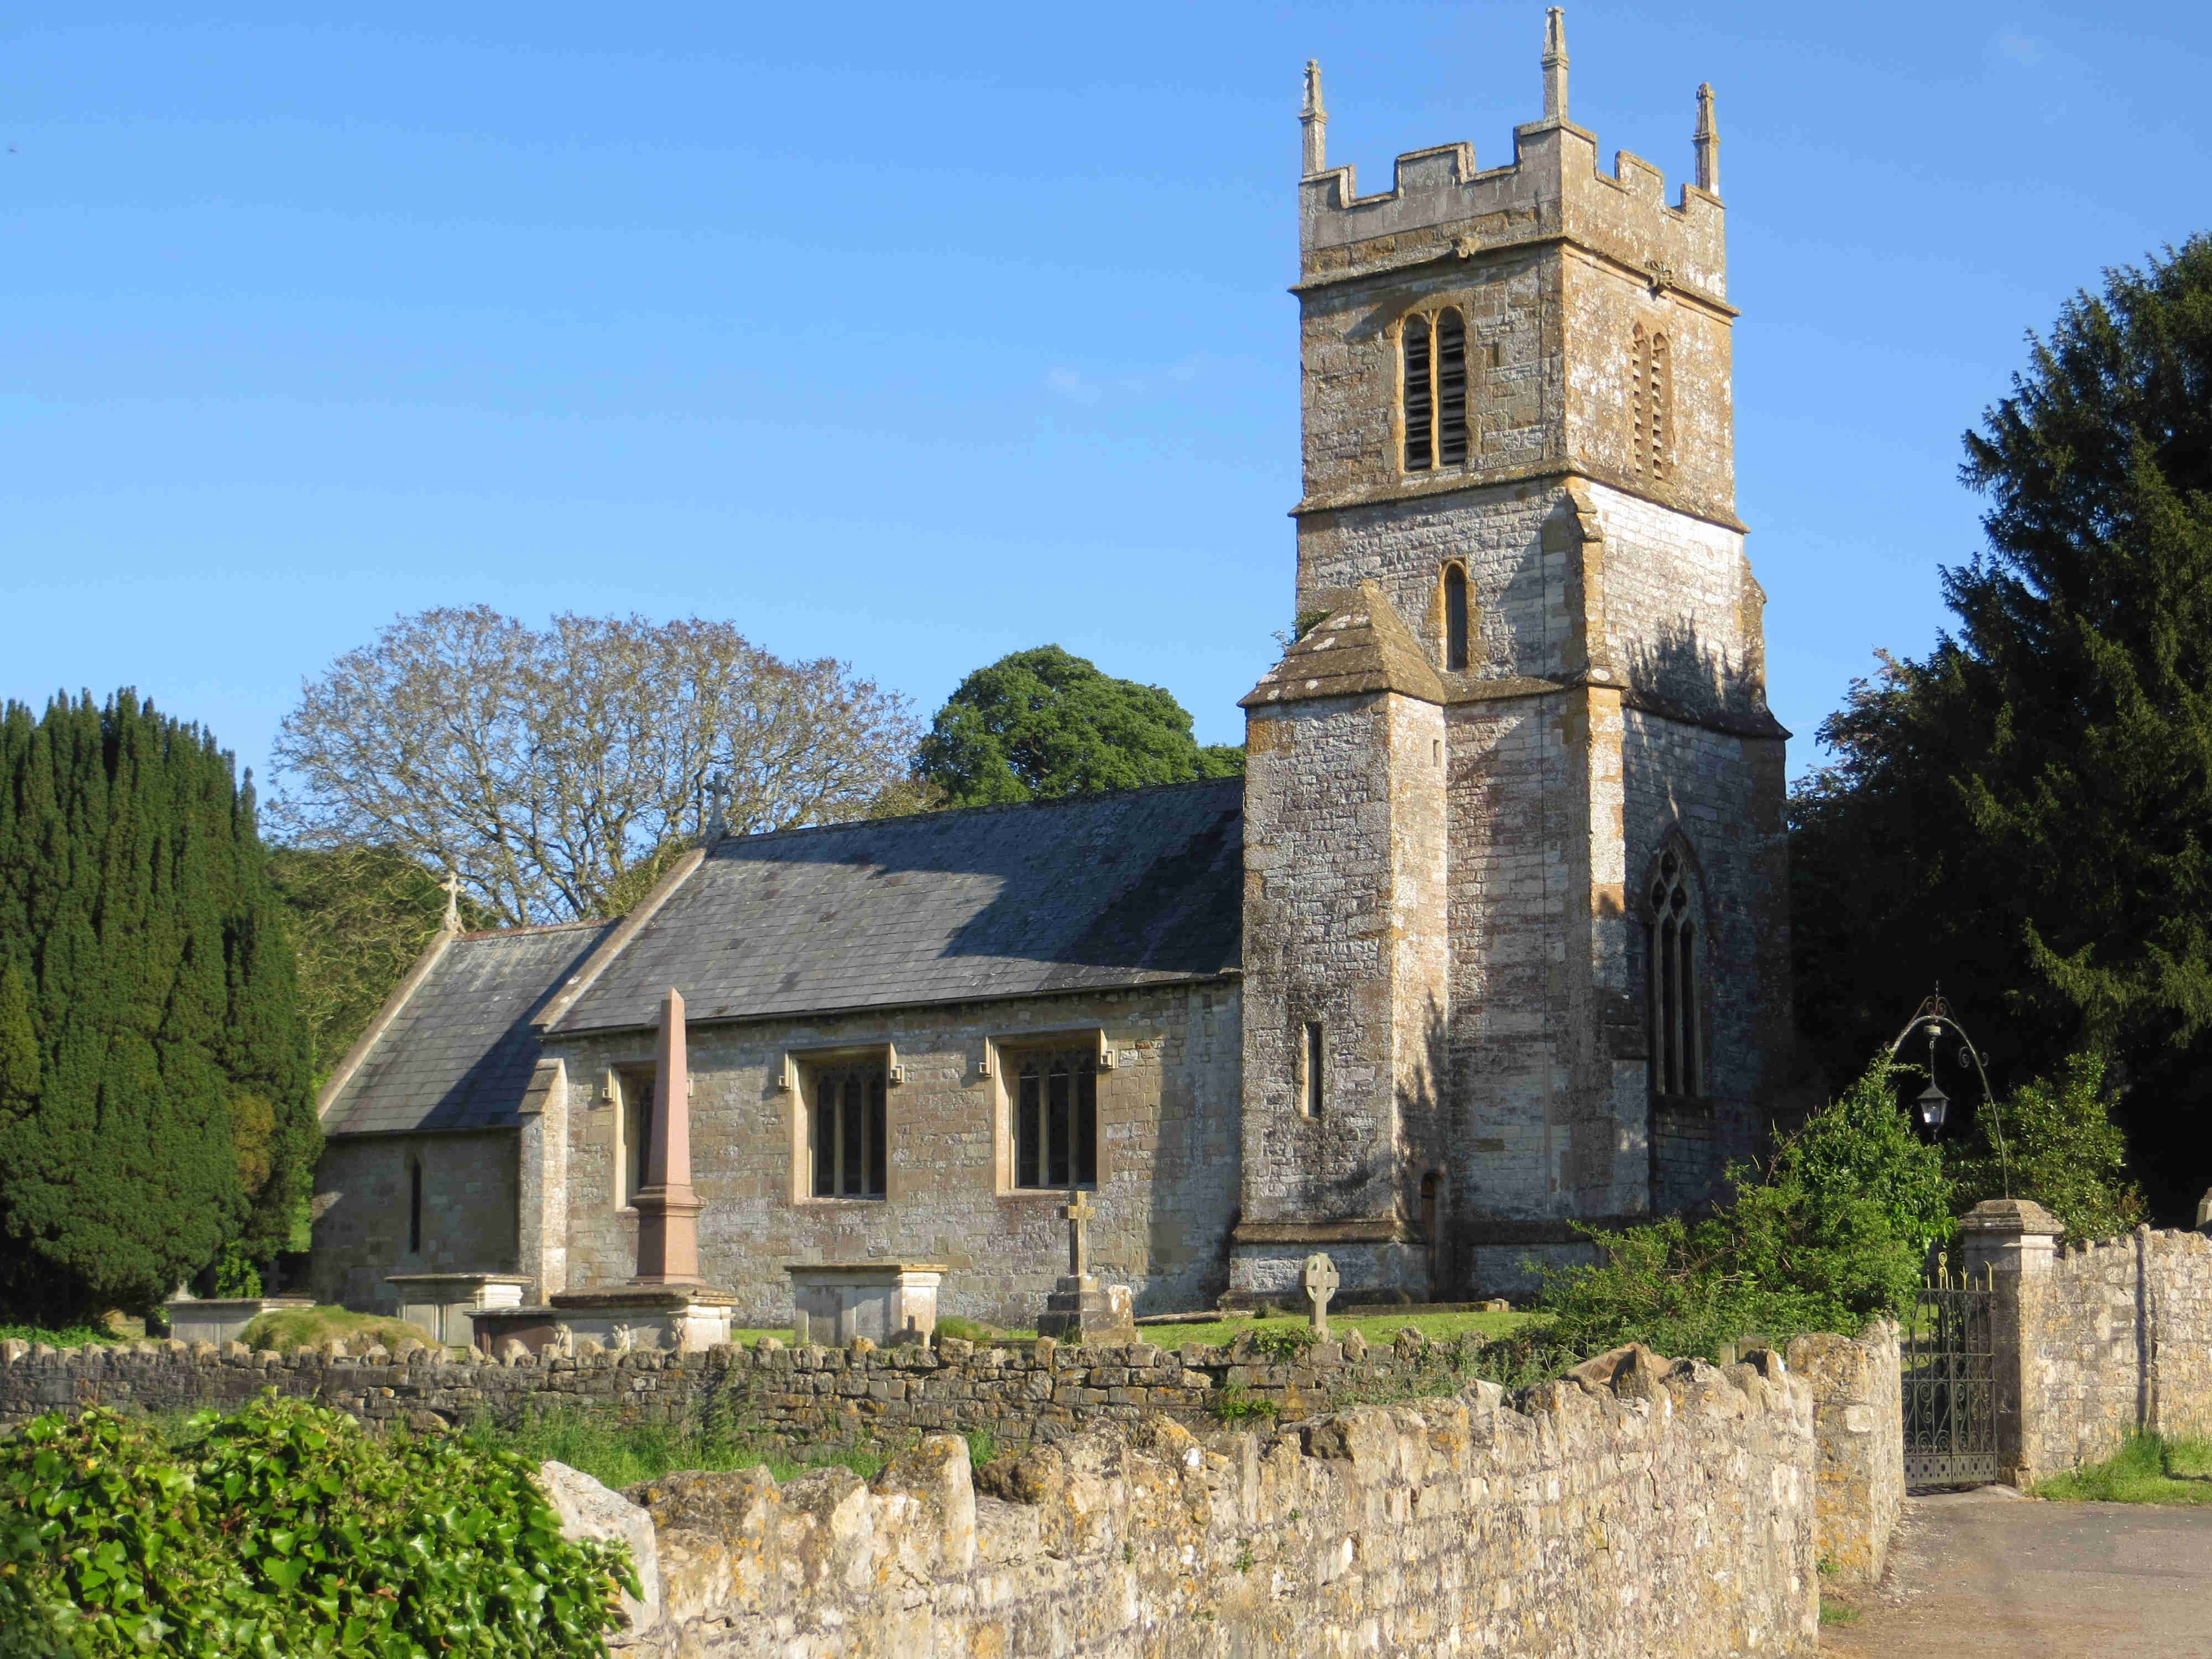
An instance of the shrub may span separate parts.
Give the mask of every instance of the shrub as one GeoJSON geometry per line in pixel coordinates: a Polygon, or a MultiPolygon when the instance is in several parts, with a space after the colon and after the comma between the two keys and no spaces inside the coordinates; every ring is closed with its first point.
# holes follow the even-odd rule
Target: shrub
{"type": "Polygon", "coordinates": [[[1295,1325],[1250,1332],[1252,1348],[1273,1364],[1290,1364],[1297,1360],[1315,1344],[1316,1337],[1310,1325],[1295,1325]]]}
{"type": "Polygon", "coordinates": [[[1948,1152],[1947,1163],[1954,1187],[1954,1206],[1962,1212],[1981,1200],[2004,1196],[2008,1173],[2011,1196],[2034,1199],[2065,1223],[2068,1243],[2107,1238],[2128,1232],[2144,1217],[2143,1194],[2126,1173],[2124,1137],[2111,1117],[2112,1094],[2105,1086],[2106,1061],[2094,1052],[2069,1056],[2055,1080],[2039,1077],[2018,1089],[2002,1106],[1999,1123],[2006,1156],[2001,1160],[1990,1124],[1978,1115],[1973,1137],[1948,1152]]]}
{"type": "Polygon", "coordinates": [[[1276,1402],[1264,1396],[1255,1394],[1243,1384],[1227,1383],[1212,1392],[1208,1408],[1217,1422],[1231,1426],[1263,1419],[1273,1422],[1279,1414],[1279,1407],[1276,1402]]]}
{"type": "Polygon", "coordinates": [[[143,1653],[370,1656],[380,1659],[433,1654],[598,1656],[616,1621],[615,1588],[637,1589],[623,1547],[568,1541],[524,1458],[450,1438],[371,1440],[344,1414],[269,1393],[235,1417],[195,1416],[173,1445],[145,1425],[103,1408],[40,1417],[0,1449],[0,1655],[97,1659],[143,1653]]]}
{"type": "Polygon", "coordinates": [[[1937,1152],[1917,1142],[1894,1099],[1893,1069],[1885,1058],[1779,1147],[1760,1181],[1745,1166],[1731,1170],[1735,1197],[1700,1221],[1675,1217],[1613,1232],[1587,1232],[1603,1256],[1597,1265],[1547,1273],[1540,1305],[1550,1329],[1545,1339],[1587,1355],[1635,1340],[1670,1354],[1717,1356],[1722,1346],[1754,1330],[1774,1340],[1812,1329],[1855,1332],[1875,1315],[1904,1315],[1917,1289],[1929,1245],[1950,1231],[1949,1187],[1937,1152]]]}

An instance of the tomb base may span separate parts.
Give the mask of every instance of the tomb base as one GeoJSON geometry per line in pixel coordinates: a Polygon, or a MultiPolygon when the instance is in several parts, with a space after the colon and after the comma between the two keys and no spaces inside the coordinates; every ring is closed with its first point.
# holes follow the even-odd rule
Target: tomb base
{"type": "Polygon", "coordinates": [[[467,1347],[475,1340],[469,1316],[477,1310],[520,1306],[532,1281],[526,1274],[451,1273],[388,1276],[384,1282],[392,1288],[398,1304],[398,1317],[424,1331],[431,1341],[467,1347]]]}
{"type": "Polygon", "coordinates": [[[1040,1336],[1066,1341],[1135,1341],[1133,1295],[1127,1285],[1101,1286],[1094,1276],[1063,1276],[1047,1299],[1046,1310],[1036,1322],[1040,1336]]]}
{"type": "Polygon", "coordinates": [[[180,1296],[161,1305],[173,1340],[191,1342],[206,1341],[222,1345],[235,1339],[262,1314],[313,1307],[313,1297],[297,1297],[240,1298],[191,1298],[180,1296]]]}
{"type": "Polygon", "coordinates": [[[544,1304],[474,1310],[467,1314],[474,1326],[475,1346],[495,1357],[503,1341],[514,1338],[534,1353],[562,1346],[564,1328],[570,1342],[594,1341],[605,1349],[650,1349],[699,1352],[729,1340],[734,1320],[735,1297],[709,1289],[626,1285],[599,1290],[562,1292],[544,1304]]]}
{"type": "Polygon", "coordinates": [[[842,1263],[790,1263],[786,1267],[793,1285],[795,1343],[842,1346],[861,1335],[882,1346],[902,1341],[927,1341],[934,1332],[937,1321],[937,1295],[946,1266],[942,1263],[869,1261],[842,1263]]]}

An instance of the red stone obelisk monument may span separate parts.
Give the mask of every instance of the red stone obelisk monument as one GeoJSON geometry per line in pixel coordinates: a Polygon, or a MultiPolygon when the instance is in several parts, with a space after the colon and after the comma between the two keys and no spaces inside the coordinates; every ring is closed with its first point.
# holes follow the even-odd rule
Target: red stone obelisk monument
{"type": "Polygon", "coordinates": [[[637,1219],[635,1269],[632,1278],[617,1285],[571,1289],[550,1295],[545,1306],[511,1309],[475,1316],[478,1345],[493,1352],[510,1335],[534,1352],[560,1352],[591,1341],[604,1348],[696,1351],[728,1340],[736,1297],[711,1285],[701,1276],[697,1221],[703,1206],[691,1183],[689,1110],[690,1096],[684,999],[672,987],[661,1003],[644,1183],[631,1200],[637,1219]]]}
{"type": "Polygon", "coordinates": [[[663,999],[655,1058],[654,1103],[647,1153],[646,1184],[635,1194],[634,1204],[638,1214],[636,1269],[632,1284],[652,1286],[697,1287],[705,1285],[698,1272],[697,1218],[702,1207],[691,1184],[689,1127],[690,1095],[684,1000],[672,987],[663,999]]]}

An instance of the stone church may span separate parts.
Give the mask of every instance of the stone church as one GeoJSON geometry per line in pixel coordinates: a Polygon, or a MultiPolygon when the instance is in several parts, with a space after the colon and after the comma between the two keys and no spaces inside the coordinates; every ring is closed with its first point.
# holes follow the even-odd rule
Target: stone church
{"type": "Polygon", "coordinates": [[[1576,1229],[1694,1205],[1765,1135],[1790,1054],[1784,746],[1764,695],[1761,604],[1733,502],[1730,307],[1711,93],[1698,88],[1693,179],[1669,202],[1660,171],[1570,121],[1564,29],[1548,18],[1541,119],[1516,128],[1509,164],[1483,168],[1467,143],[1401,155],[1388,190],[1361,195],[1351,167],[1328,166],[1318,68],[1308,67],[1298,210],[1304,496],[1297,505],[1296,640],[1246,698],[1246,778],[707,841],[624,919],[437,938],[325,1088],[312,1274],[318,1299],[389,1310],[394,1274],[509,1273],[527,1301],[631,1275],[659,999],[674,988],[688,1006],[690,1143],[703,1275],[736,1295],[740,1326],[789,1322],[792,1263],[942,1262],[944,1311],[1028,1326],[1064,1267],[1067,1188],[1088,1189],[1093,1270],[1133,1289],[1139,1314],[1288,1292],[1310,1252],[1333,1255],[1347,1298],[1455,1299],[1528,1287],[1529,1262],[1579,1257],[1576,1229]]]}

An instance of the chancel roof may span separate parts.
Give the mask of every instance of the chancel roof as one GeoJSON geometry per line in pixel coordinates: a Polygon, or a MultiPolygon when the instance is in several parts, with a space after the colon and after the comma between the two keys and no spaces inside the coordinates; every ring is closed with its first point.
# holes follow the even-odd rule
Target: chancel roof
{"type": "Polygon", "coordinates": [[[585,969],[589,982],[550,1024],[553,1033],[650,1025],[667,988],[682,992],[693,1021],[756,1018],[1134,986],[1217,975],[1238,968],[1241,940],[1243,779],[1237,778],[726,839],[720,842],[629,939],[585,969]]]}
{"type": "Polygon", "coordinates": [[[512,1127],[540,1052],[532,1019],[611,930],[612,923],[596,921],[451,938],[323,1109],[323,1127],[329,1135],[512,1127]]]}

